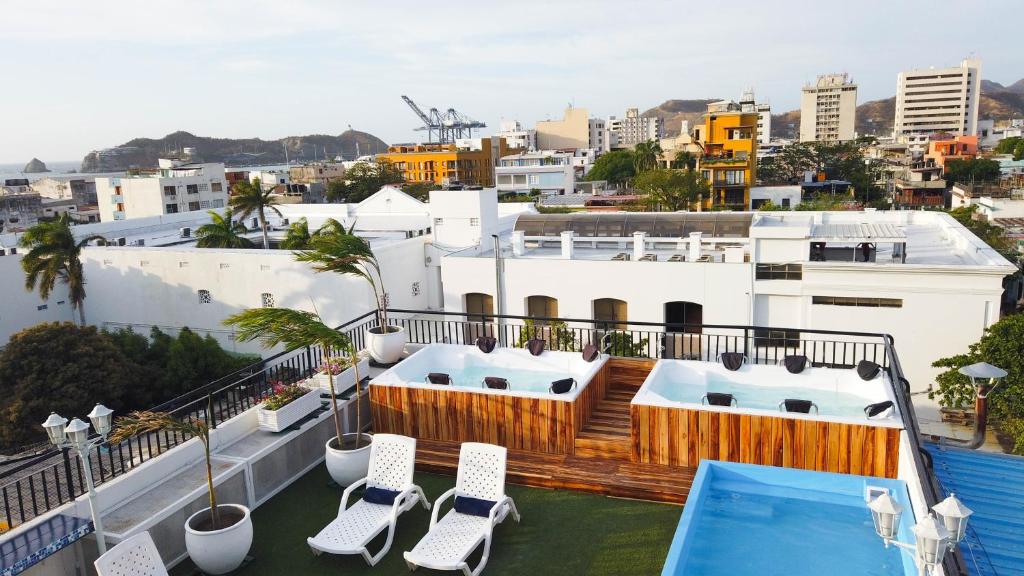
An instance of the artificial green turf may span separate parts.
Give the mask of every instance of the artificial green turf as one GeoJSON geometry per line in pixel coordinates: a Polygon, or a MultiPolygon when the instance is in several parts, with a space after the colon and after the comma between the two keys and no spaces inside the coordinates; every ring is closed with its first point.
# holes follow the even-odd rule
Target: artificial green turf
{"type": "MultiPolygon", "coordinates": [[[[565,490],[548,490],[507,485],[506,491],[515,501],[523,519],[518,525],[510,516],[495,529],[489,560],[483,574],[489,576],[512,575],[540,576],[549,574],[618,576],[659,574],[682,510],[679,506],[617,499],[565,490]]],[[[323,465],[303,477],[253,512],[254,542],[250,552],[255,560],[236,572],[237,576],[322,575],[351,575],[404,576],[409,574],[401,553],[411,549],[428,528],[430,513],[419,506],[400,516],[392,548],[377,566],[370,568],[360,556],[313,555],[305,542],[336,516],[341,494],[341,489],[329,487],[329,478],[323,465]]],[[[454,477],[420,473],[415,478],[431,502],[454,485],[454,477]]],[[[186,560],[171,573],[178,576],[194,573],[194,566],[186,560]]],[[[371,552],[376,552],[384,540],[383,535],[369,545],[371,552]]],[[[415,574],[442,574],[421,568],[415,574]]],[[[469,559],[472,567],[479,558],[479,551],[469,559]]],[[[452,503],[448,500],[441,515],[452,503]]]]}

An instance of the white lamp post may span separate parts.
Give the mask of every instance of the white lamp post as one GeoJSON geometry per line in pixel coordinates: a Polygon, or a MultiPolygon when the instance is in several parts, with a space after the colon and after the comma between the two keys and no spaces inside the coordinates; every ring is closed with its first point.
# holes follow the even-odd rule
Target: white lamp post
{"type": "Polygon", "coordinates": [[[887,548],[890,544],[913,552],[921,575],[927,574],[940,564],[949,548],[962,540],[966,531],[968,517],[973,513],[952,494],[942,502],[932,507],[936,515],[930,514],[918,522],[911,530],[915,538],[915,544],[911,545],[897,540],[898,530],[903,507],[892,499],[887,492],[868,502],[876,532],[883,540],[887,548]]]}
{"type": "Polygon", "coordinates": [[[105,554],[106,548],[101,518],[97,508],[90,458],[91,449],[105,442],[112,427],[112,411],[98,403],[87,416],[100,437],[89,440],[89,425],[75,417],[69,424],[67,419],[52,413],[42,425],[46,431],[50,442],[59,449],[74,449],[83,463],[85,474],[86,491],[94,526],[99,554],[105,554]]]}

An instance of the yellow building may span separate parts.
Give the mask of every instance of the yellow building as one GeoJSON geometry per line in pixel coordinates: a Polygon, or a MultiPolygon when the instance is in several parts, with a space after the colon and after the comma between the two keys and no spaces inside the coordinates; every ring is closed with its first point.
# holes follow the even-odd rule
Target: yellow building
{"type": "Polygon", "coordinates": [[[703,125],[698,125],[694,131],[694,140],[704,149],[698,166],[711,188],[711,197],[703,200],[702,210],[723,207],[738,210],[747,210],[750,204],[750,185],[756,180],[757,125],[759,115],[755,112],[742,112],[738,104],[728,101],[709,104],[703,125]]]}
{"type": "Polygon", "coordinates": [[[378,155],[379,159],[391,162],[397,169],[401,170],[406,181],[410,183],[431,183],[442,186],[455,183],[471,185],[494,186],[494,167],[501,156],[517,153],[520,149],[510,149],[504,138],[477,138],[473,139],[461,139],[455,144],[423,144],[390,146],[387,153],[378,155]]]}

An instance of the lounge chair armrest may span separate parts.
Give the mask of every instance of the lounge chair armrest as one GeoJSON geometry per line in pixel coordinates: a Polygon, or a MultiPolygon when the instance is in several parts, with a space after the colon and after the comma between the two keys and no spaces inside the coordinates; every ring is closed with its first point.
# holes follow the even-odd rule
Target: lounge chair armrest
{"type": "Polygon", "coordinates": [[[397,517],[399,510],[406,500],[412,496],[415,492],[415,486],[410,486],[397,494],[392,504],[392,508],[391,513],[393,517],[397,517]]]}
{"type": "Polygon", "coordinates": [[[347,503],[353,491],[367,483],[367,478],[363,478],[358,480],[351,484],[344,490],[339,509],[339,513],[344,511],[347,507],[347,503]]]}
{"type": "Polygon", "coordinates": [[[510,496],[505,495],[494,504],[491,508],[489,512],[488,517],[492,524],[495,520],[496,516],[503,506],[510,502],[511,500],[510,496]]]}
{"type": "Polygon", "coordinates": [[[430,527],[431,529],[436,525],[442,502],[445,500],[452,497],[456,492],[456,488],[451,488],[443,494],[435,501],[431,517],[430,527]]]}

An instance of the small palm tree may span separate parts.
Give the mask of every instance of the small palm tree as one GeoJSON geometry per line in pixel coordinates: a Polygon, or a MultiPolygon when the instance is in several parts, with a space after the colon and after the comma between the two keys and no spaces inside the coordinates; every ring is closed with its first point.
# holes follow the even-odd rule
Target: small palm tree
{"type": "Polygon", "coordinates": [[[201,248],[254,248],[253,242],[243,236],[247,231],[244,225],[238,221],[233,219],[233,210],[229,208],[224,211],[223,215],[219,214],[212,210],[207,211],[211,218],[211,222],[200,227],[196,230],[197,246],[201,248]]]}
{"type": "Polygon", "coordinates": [[[308,247],[311,236],[307,219],[303,216],[300,220],[289,225],[285,236],[280,245],[281,249],[296,250],[309,248],[308,247]]]}
{"type": "MultiPolygon", "coordinates": [[[[327,326],[317,313],[281,308],[253,308],[230,316],[224,320],[224,324],[237,328],[236,340],[243,342],[258,340],[267,348],[282,344],[290,350],[306,346],[320,346],[323,357],[329,359],[333,350],[347,352],[353,360],[353,365],[356,384],[356,399],[360,394],[360,375],[358,370],[357,353],[351,339],[344,334],[327,326]]],[[[326,370],[331,395],[338,448],[342,448],[342,434],[332,371],[326,370]]],[[[356,433],[355,447],[358,448],[362,430],[360,403],[357,399],[356,406],[356,433]]]]}
{"type": "Polygon", "coordinates": [[[123,441],[139,435],[160,431],[166,431],[199,438],[204,448],[206,465],[208,497],[211,513],[212,530],[220,529],[220,516],[213,481],[209,435],[209,426],[205,420],[193,417],[181,420],[166,412],[135,411],[117,419],[115,428],[108,440],[109,445],[118,445],[123,441]]]}
{"type": "Polygon", "coordinates": [[[360,277],[367,281],[373,291],[383,332],[392,331],[388,324],[386,295],[380,266],[368,243],[363,239],[341,228],[342,233],[329,233],[317,234],[310,242],[311,249],[295,252],[296,261],[312,263],[316,272],[332,272],[360,277]]]}
{"type": "Polygon", "coordinates": [[[263,249],[269,249],[269,240],[267,228],[266,215],[267,209],[281,217],[280,211],[276,207],[278,200],[270,191],[263,191],[261,182],[258,178],[250,182],[238,182],[233,185],[233,194],[229,201],[230,206],[237,211],[241,219],[247,218],[255,212],[259,221],[263,239],[263,249]]]}
{"type": "Polygon", "coordinates": [[[346,229],[342,223],[333,218],[327,218],[326,220],[316,232],[317,235],[326,235],[330,234],[343,235],[352,235],[355,224],[346,229]]]}
{"type": "Polygon", "coordinates": [[[634,147],[634,168],[637,175],[645,171],[653,169],[657,166],[657,162],[658,158],[663,152],[659,143],[653,140],[639,143],[634,147]]]}
{"type": "Polygon", "coordinates": [[[28,229],[18,242],[21,247],[28,249],[28,253],[21,259],[21,265],[26,275],[25,286],[27,291],[38,290],[41,298],[47,301],[58,280],[67,285],[72,308],[78,311],[81,325],[85,327],[86,321],[84,309],[85,283],[83,268],[80,258],[81,249],[91,241],[99,240],[106,241],[102,236],[92,235],[76,240],[69,215],[66,212],[53,221],[40,223],[28,229]]]}

